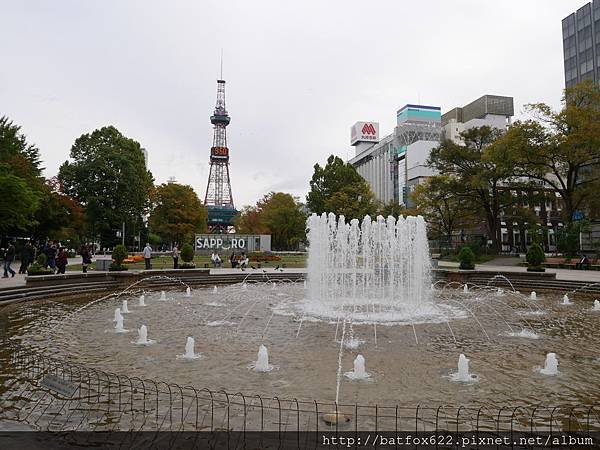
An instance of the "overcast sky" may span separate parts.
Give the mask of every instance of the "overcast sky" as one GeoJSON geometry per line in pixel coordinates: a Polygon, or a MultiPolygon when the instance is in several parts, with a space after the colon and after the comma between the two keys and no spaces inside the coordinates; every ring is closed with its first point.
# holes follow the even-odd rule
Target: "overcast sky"
{"type": "Polygon", "coordinates": [[[224,78],[227,82],[227,105],[231,118],[228,134],[233,195],[236,207],[251,204],[271,190],[289,192],[304,198],[315,162],[323,163],[331,152],[347,159],[351,154],[349,127],[358,120],[379,121],[382,136],[393,131],[396,110],[408,102],[440,106],[443,112],[486,94],[514,96],[516,115],[521,114],[525,103],[543,101],[559,108],[564,81],[562,57],[561,19],[585,4],[586,0],[524,0],[256,1],[147,1],[104,0],[92,1],[55,1],[0,0],[0,114],[9,116],[40,149],[48,177],[56,175],[75,138],[103,126],[111,124],[149,150],[149,166],[158,184],[171,177],[193,186],[202,200],[205,195],[213,133],[209,118],[214,108],[221,47],[224,52],[224,78]]]}

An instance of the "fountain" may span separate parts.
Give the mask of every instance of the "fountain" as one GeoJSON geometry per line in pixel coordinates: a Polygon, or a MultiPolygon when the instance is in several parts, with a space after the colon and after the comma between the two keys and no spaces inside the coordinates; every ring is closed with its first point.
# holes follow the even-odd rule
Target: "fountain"
{"type": "Polygon", "coordinates": [[[217,286],[215,285],[213,289],[213,294],[217,294],[218,290],[217,286]]]}
{"type": "Polygon", "coordinates": [[[532,291],[530,295],[530,299],[532,300],[536,300],[537,298],[537,293],[534,291],[532,291]]]}
{"type": "Polygon", "coordinates": [[[569,298],[567,294],[566,294],[563,296],[562,305],[571,305],[572,303],[569,298]]]}
{"type": "Polygon", "coordinates": [[[160,298],[160,300],[164,301],[168,299],[166,299],[166,295],[165,291],[161,291],[160,298]]]}
{"type": "Polygon", "coordinates": [[[247,290],[247,286],[246,282],[243,282],[242,284],[242,288],[243,290],[247,290]]]}
{"type": "Polygon", "coordinates": [[[452,381],[464,382],[468,382],[477,381],[477,376],[469,372],[469,360],[462,352],[459,356],[458,365],[458,371],[449,375],[452,381]]]}
{"type": "Polygon", "coordinates": [[[305,314],[323,318],[336,319],[347,316],[353,323],[368,322],[394,322],[435,321],[446,320],[451,308],[441,309],[432,302],[429,250],[425,222],[421,216],[399,217],[397,221],[392,215],[386,219],[379,215],[374,222],[367,215],[359,225],[359,220],[353,218],[348,225],[343,216],[313,214],[308,220],[308,238],[310,243],[308,259],[308,294],[303,306],[305,314]]]}
{"type": "Polygon", "coordinates": [[[142,307],[146,306],[145,301],[145,297],[143,293],[142,295],[140,295],[139,299],[139,303],[138,305],[142,307]]]}
{"type": "Polygon", "coordinates": [[[269,360],[267,348],[263,345],[260,345],[256,361],[251,363],[250,368],[257,372],[268,372],[272,370],[273,366],[269,364],[269,360]]]}
{"type": "Polygon", "coordinates": [[[138,340],[134,342],[135,344],[140,345],[149,345],[154,343],[156,341],[152,340],[149,340],[147,337],[148,334],[146,325],[141,325],[141,326],[138,330],[138,340]]]}
{"type": "Polygon", "coordinates": [[[194,348],[195,342],[193,337],[187,337],[185,348],[185,353],[182,355],[177,355],[177,358],[180,359],[193,360],[198,359],[202,356],[201,355],[200,353],[195,353],[194,348]]]}
{"type": "Polygon", "coordinates": [[[122,315],[118,315],[120,316],[116,319],[115,332],[118,333],[125,333],[129,330],[125,330],[123,326],[123,320],[124,320],[122,315]]]}
{"type": "Polygon", "coordinates": [[[540,372],[545,375],[553,376],[558,374],[558,360],[555,353],[547,353],[544,368],[540,369],[540,372]]]}
{"type": "Polygon", "coordinates": [[[128,309],[128,302],[127,300],[123,300],[122,304],[121,313],[125,314],[126,313],[130,313],[130,311],[128,309]]]}
{"type": "Polygon", "coordinates": [[[114,312],[114,317],[113,321],[115,322],[118,322],[119,318],[122,317],[120,308],[116,308],[114,312]]]}
{"type": "Polygon", "coordinates": [[[191,291],[190,287],[187,287],[186,290],[186,297],[191,297],[191,291]]]}
{"type": "Polygon", "coordinates": [[[363,356],[359,354],[354,361],[354,370],[343,374],[348,378],[352,380],[364,380],[370,378],[370,374],[366,372],[365,367],[365,360],[363,356]]]}
{"type": "Polygon", "coordinates": [[[593,309],[592,307],[593,311],[600,311],[600,301],[598,300],[594,300],[593,309]]]}
{"type": "Polygon", "coordinates": [[[463,291],[464,293],[468,293],[469,292],[468,285],[465,283],[463,286],[463,291]]]}

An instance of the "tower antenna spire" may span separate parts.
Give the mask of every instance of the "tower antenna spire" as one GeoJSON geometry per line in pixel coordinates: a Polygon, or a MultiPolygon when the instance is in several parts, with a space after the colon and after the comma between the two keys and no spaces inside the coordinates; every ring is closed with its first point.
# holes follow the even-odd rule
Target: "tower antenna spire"
{"type": "Polygon", "coordinates": [[[222,81],[223,77],[223,48],[221,48],[221,53],[220,70],[220,78],[222,81]]]}

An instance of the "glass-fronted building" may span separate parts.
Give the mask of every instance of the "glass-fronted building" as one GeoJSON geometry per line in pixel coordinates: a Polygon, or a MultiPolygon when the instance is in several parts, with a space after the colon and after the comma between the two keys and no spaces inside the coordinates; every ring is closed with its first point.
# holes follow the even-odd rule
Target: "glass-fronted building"
{"type": "Polygon", "coordinates": [[[586,79],[591,79],[598,83],[600,79],[600,0],[593,0],[562,20],[563,53],[564,59],[565,85],[568,88],[586,79]]]}

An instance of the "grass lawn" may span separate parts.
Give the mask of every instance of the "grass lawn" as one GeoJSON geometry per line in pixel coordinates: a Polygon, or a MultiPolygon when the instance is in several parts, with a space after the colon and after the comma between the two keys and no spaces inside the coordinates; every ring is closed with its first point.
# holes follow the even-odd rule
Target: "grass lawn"
{"type": "MultiPolygon", "coordinates": [[[[281,255],[281,261],[271,261],[258,263],[250,260],[250,264],[256,267],[260,264],[263,268],[279,266],[289,268],[302,268],[306,267],[306,255],[281,255]]],[[[173,259],[169,256],[160,256],[152,259],[152,269],[166,269],[173,268],[173,259]]],[[[204,255],[195,255],[194,262],[197,268],[212,267],[210,256],[204,255]]],[[[144,261],[126,265],[130,270],[144,269],[145,265],[144,261]]],[[[82,271],[81,264],[76,264],[67,266],[67,271],[82,271]]],[[[229,268],[231,267],[228,261],[224,261],[223,267],[229,268]]],[[[95,270],[95,265],[93,262],[87,269],[95,270]]],[[[179,264],[184,263],[180,257],[179,264]]]]}

